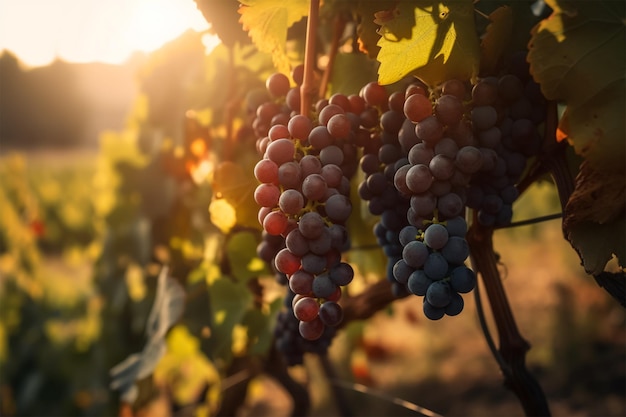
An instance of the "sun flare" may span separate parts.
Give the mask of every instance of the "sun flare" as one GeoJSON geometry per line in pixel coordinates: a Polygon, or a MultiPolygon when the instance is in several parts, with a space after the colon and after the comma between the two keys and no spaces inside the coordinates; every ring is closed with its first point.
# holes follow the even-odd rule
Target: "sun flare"
{"type": "Polygon", "coordinates": [[[5,0],[0,3],[0,48],[9,50],[18,56],[26,65],[35,66],[48,64],[57,57],[70,62],[90,62],[95,61],[118,64],[124,62],[134,51],[151,52],[189,29],[204,30],[209,27],[193,0],[118,0],[105,2],[90,0],[58,0],[53,2],[37,0],[5,0]]]}

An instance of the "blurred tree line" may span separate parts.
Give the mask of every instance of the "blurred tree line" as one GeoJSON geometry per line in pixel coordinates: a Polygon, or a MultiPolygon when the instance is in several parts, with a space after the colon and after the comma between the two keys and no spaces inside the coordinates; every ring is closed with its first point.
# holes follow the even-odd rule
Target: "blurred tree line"
{"type": "Polygon", "coordinates": [[[50,66],[24,70],[15,56],[5,51],[0,57],[0,142],[3,147],[29,148],[42,146],[67,147],[75,146],[83,140],[88,110],[85,101],[76,84],[69,64],[56,60],[50,66]]]}

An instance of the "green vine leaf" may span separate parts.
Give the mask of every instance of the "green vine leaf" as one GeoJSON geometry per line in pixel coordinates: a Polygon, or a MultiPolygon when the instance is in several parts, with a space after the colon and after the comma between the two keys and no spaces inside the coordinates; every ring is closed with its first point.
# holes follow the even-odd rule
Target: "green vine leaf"
{"type": "Polygon", "coordinates": [[[366,55],[358,53],[340,53],[337,54],[330,82],[330,88],[331,94],[337,93],[348,94],[358,94],[361,88],[368,83],[376,80],[376,72],[375,61],[369,59],[366,55]],[[354,68],[359,68],[359,71],[353,71],[354,68]]]}
{"type": "Polygon", "coordinates": [[[623,267],[626,263],[626,197],[626,184],[622,173],[608,172],[593,169],[589,162],[583,162],[581,169],[576,179],[576,187],[565,208],[563,227],[566,233],[566,237],[581,258],[585,270],[590,274],[596,275],[602,272],[606,264],[613,255],[617,256],[619,264],[623,267]]]}
{"type": "Polygon", "coordinates": [[[291,0],[287,2],[283,0],[242,0],[239,10],[240,15],[240,22],[248,33],[253,42],[260,51],[271,54],[277,70],[286,74],[290,73],[290,64],[285,47],[287,39],[287,31],[292,25],[308,15],[308,8],[309,2],[305,0],[291,0]]]}
{"type": "Polygon", "coordinates": [[[360,51],[366,53],[369,58],[375,59],[379,52],[380,48],[377,44],[380,37],[378,31],[379,25],[375,23],[375,17],[376,13],[386,9],[392,9],[396,2],[388,0],[375,2],[363,0],[358,2],[355,13],[358,17],[359,21],[357,28],[358,42],[360,51]]]}
{"type": "Polygon", "coordinates": [[[236,233],[230,236],[226,244],[226,251],[230,264],[232,274],[237,280],[245,282],[251,278],[259,276],[261,273],[266,272],[265,263],[257,257],[256,252],[258,241],[254,234],[246,231],[236,233]]]}
{"type": "Polygon", "coordinates": [[[489,14],[489,24],[486,29],[485,33],[481,40],[481,56],[480,61],[481,73],[486,74],[495,74],[500,60],[507,48],[511,40],[513,33],[513,11],[511,7],[507,6],[501,6],[489,14]]]}
{"type": "Polygon", "coordinates": [[[231,47],[238,42],[241,44],[249,43],[249,39],[238,23],[237,24],[239,3],[237,1],[211,0],[195,0],[196,6],[200,10],[204,17],[211,26],[211,31],[216,34],[225,45],[231,47]]]}
{"type": "Polygon", "coordinates": [[[380,32],[381,36],[378,42],[380,49],[377,59],[380,63],[379,72],[379,83],[384,85],[391,84],[410,74],[416,75],[428,84],[435,85],[449,78],[469,79],[477,75],[480,53],[479,43],[474,24],[474,9],[472,0],[455,0],[443,2],[424,1],[400,2],[393,11],[377,15],[377,23],[381,24],[380,32]]]}
{"type": "Polygon", "coordinates": [[[624,172],[626,155],[624,115],[626,111],[626,51],[623,41],[626,35],[625,26],[625,2],[595,1],[597,2],[547,0],[554,13],[535,26],[529,47],[529,60],[533,77],[541,86],[543,94],[549,99],[562,101],[568,106],[558,128],[574,147],[575,151],[589,161],[595,169],[624,172]]]}
{"type": "Polygon", "coordinates": [[[233,282],[227,278],[223,277],[216,280],[210,284],[209,289],[213,321],[211,329],[211,337],[214,342],[214,357],[222,359],[227,364],[232,357],[232,351],[233,329],[240,324],[251,304],[252,298],[249,290],[245,284],[233,282]]]}

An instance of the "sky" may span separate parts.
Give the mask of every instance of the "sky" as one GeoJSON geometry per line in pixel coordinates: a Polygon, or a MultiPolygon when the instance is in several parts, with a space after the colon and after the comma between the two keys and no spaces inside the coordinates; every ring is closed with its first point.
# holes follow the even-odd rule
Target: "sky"
{"type": "Polygon", "coordinates": [[[49,64],[57,57],[69,62],[100,62],[121,64],[135,51],[151,52],[191,28],[198,31],[207,29],[208,25],[193,0],[0,0],[0,50],[9,50],[26,65],[31,67],[49,64]]]}

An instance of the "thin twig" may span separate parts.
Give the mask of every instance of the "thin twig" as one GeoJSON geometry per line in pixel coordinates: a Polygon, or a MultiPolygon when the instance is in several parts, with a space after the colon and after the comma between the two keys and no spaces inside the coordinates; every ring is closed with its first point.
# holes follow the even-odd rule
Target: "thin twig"
{"type": "Polygon", "coordinates": [[[524,220],[513,222],[507,225],[495,227],[495,229],[500,229],[517,227],[535,224],[542,222],[562,218],[564,213],[553,213],[555,214],[546,215],[524,220]]]}
{"type": "Polygon", "coordinates": [[[370,395],[395,404],[428,417],[443,417],[442,415],[406,400],[391,396],[383,392],[373,389],[362,384],[348,382],[337,379],[330,381],[335,385],[344,388],[370,395]]]}
{"type": "Polygon", "coordinates": [[[316,93],[314,78],[314,73],[313,69],[316,63],[316,51],[315,47],[317,30],[319,19],[319,8],[320,0],[310,0],[310,4],[305,43],[305,52],[304,67],[303,82],[301,88],[301,99],[300,114],[309,116],[311,104],[316,93]]]}
{"type": "Polygon", "coordinates": [[[338,51],[341,38],[345,28],[346,23],[341,15],[337,15],[334,20],[333,31],[333,35],[328,56],[329,56],[328,63],[322,77],[319,90],[318,96],[322,98],[326,96],[327,89],[333,70],[335,61],[338,51]]]}
{"type": "MultiPolygon", "coordinates": [[[[474,291],[474,295],[477,313],[481,329],[485,338],[487,344],[494,358],[505,375],[505,377],[510,377],[511,370],[504,360],[497,348],[488,326],[479,289],[479,284],[477,281],[474,291]]],[[[472,261],[472,267],[475,271],[476,267],[472,261]]]]}

